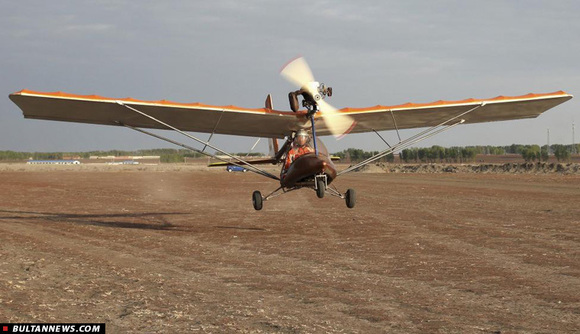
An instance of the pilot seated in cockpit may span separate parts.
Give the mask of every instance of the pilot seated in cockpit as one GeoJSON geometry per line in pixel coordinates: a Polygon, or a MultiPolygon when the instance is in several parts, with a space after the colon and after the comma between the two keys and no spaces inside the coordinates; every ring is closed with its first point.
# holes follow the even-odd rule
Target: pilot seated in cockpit
{"type": "Polygon", "coordinates": [[[309,135],[305,130],[301,129],[296,134],[292,146],[288,152],[286,156],[284,167],[281,174],[282,178],[290,166],[297,158],[305,154],[314,152],[313,148],[307,144],[309,140],[309,135]]]}

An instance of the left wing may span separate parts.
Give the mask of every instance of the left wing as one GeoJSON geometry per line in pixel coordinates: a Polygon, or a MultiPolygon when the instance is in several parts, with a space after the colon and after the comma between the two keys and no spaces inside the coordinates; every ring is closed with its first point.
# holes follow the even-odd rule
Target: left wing
{"type": "Polygon", "coordinates": [[[266,108],[256,109],[250,109],[233,106],[214,106],[197,103],[185,104],[163,100],[159,101],[142,101],[129,98],[121,99],[115,99],[92,95],[77,95],[58,92],[52,93],[36,92],[27,90],[23,90],[9,95],[9,97],[23,112],[25,118],[109,125],[119,125],[123,124],[140,128],[153,128],[166,129],[165,127],[123,106],[119,102],[152,116],[183,131],[201,132],[271,138],[281,138],[302,127],[306,120],[291,112],[278,111],[266,108]]]}

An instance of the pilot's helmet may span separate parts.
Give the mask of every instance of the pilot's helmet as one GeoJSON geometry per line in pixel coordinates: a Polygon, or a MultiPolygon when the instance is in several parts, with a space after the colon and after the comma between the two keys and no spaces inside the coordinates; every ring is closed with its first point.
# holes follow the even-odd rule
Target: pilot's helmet
{"type": "Polygon", "coordinates": [[[302,129],[296,133],[296,137],[295,141],[298,146],[303,146],[307,143],[309,136],[306,130],[302,129]]]}

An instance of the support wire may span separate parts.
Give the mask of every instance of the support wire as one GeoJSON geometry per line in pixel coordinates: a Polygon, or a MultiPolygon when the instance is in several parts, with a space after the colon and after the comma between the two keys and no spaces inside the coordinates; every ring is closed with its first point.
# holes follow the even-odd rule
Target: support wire
{"type": "Polygon", "coordinates": [[[463,119],[451,125],[444,126],[447,124],[479,108],[483,107],[486,103],[481,103],[481,104],[447,120],[437,125],[427,129],[383,151],[382,151],[375,155],[338,173],[336,176],[351,172],[383,157],[389,154],[406,148],[410,146],[454,127],[459,124],[464,123],[463,119]],[[439,129],[440,127],[444,128],[439,129]]]}
{"type": "Polygon", "coordinates": [[[227,156],[237,161],[238,163],[221,158],[186,145],[141,129],[136,128],[122,123],[118,123],[132,129],[169,142],[194,151],[237,166],[243,167],[253,172],[276,180],[280,180],[278,177],[251,164],[244,160],[239,158],[212,145],[208,142],[206,142],[182,131],[147,114],[125,104],[120,101],[115,101],[120,105],[148,118],[191,139],[227,156]]]}

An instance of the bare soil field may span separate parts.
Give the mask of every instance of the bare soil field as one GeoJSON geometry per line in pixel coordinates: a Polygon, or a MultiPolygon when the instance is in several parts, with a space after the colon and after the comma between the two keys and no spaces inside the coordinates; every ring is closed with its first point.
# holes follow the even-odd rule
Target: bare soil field
{"type": "Polygon", "coordinates": [[[271,191],[277,184],[250,173],[227,173],[221,170],[126,167],[65,169],[20,168],[5,169],[0,172],[0,322],[105,322],[109,333],[182,333],[186,332],[233,333],[573,333],[580,329],[580,175],[544,174],[444,174],[355,173],[337,179],[338,189],[356,188],[358,203],[354,209],[348,209],[342,200],[329,196],[319,200],[313,191],[301,190],[265,202],[263,211],[254,211],[251,202],[252,190],[271,191]]]}

